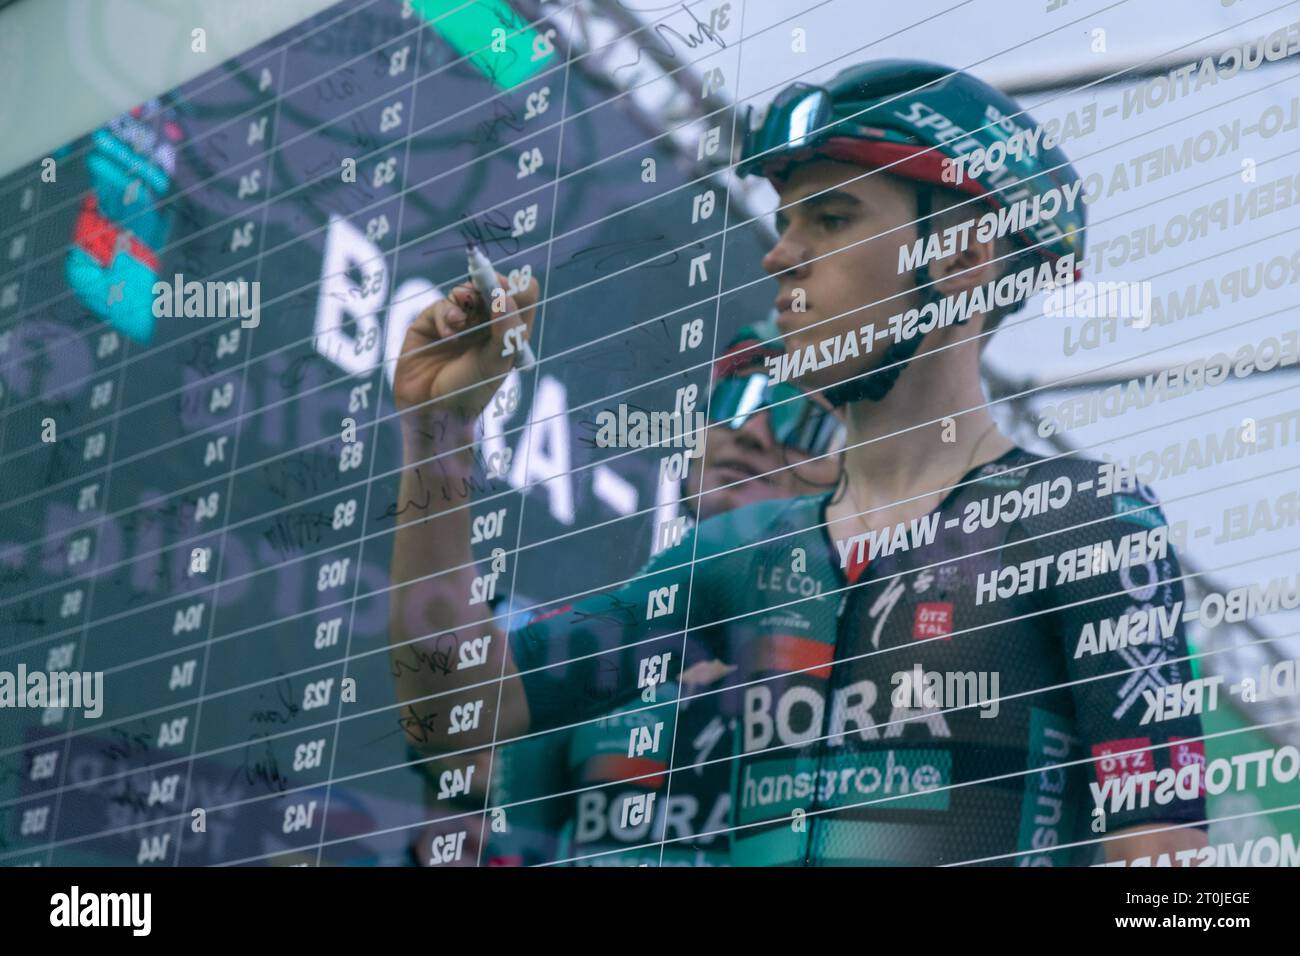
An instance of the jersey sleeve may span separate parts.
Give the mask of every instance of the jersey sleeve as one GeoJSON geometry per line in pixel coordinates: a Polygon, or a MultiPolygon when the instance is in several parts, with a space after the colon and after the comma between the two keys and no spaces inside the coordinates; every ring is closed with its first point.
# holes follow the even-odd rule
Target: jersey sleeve
{"type": "Polygon", "coordinates": [[[695,530],[689,531],[677,545],[658,553],[621,587],[542,610],[508,636],[529,708],[530,731],[536,732],[595,718],[629,701],[641,692],[638,683],[644,661],[649,659],[645,672],[659,684],[676,674],[660,673],[655,662],[665,654],[676,650],[663,666],[674,669],[679,663],[695,547],[695,530]]]}
{"type": "Polygon", "coordinates": [[[496,745],[491,773],[491,800],[494,807],[509,806],[509,826],[500,832],[493,828],[488,828],[485,857],[489,866],[531,866],[554,861],[558,854],[558,833],[568,811],[568,802],[556,795],[568,790],[564,774],[564,752],[569,740],[568,733],[526,737],[496,745]]]}
{"type": "Polygon", "coordinates": [[[1046,564],[1047,578],[1037,602],[1062,653],[1082,748],[1089,814],[1101,808],[1106,833],[1141,824],[1204,821],[1205,815],[1203,783],[1204,748],[1199,714],[1153,707],[1172,688],[1194,680],[1182,618],[1185,597],[1180,564],[1168,537],[1167,522],[1152,488],[1130,479],[1123,491],[1097,496],[1097,463],[1080,461],[1068,468],[1075,489],[1068,508],[1022,523],[1032,555],[1046,564]],[[1173,787],[1177,773],[1195,761],[1203,767],[1181,775],[1186,787],[1173,787]]]}

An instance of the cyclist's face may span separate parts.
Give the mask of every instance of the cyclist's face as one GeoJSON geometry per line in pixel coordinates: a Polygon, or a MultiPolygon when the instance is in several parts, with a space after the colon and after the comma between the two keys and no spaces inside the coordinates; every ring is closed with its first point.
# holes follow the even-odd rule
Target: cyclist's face
{"type": "MultiPolygon", "coordinates": [[[[915,192],[906,182],[878,173],[867,174],[865,167],[828,160],[814,160],[797,166],[779,193],[782,207],[777,213],[778,242],[763,259],[763,268],[777,278],[777,324],[789,352],[817,345],[821,340],[857,331],[862,325],[875,324],[877,336],[887,329],[887,317],[910,308],[913,296],[911,272],[898,275],[899,247],[915,240],[916,227],[909,225],[885,235],[878,235],[916,218],[915,192]],[[795,311],[796,289],[803,289],[805,311],[795,311]]],[[[873,352],[803,376],[798,383],[808,387],[824,386],[877,366],[883,349],[879,342],[873,352]]]]}
{"type": "Polygon", "coordinates": [[[695,497],[702,488],[707,493],[698,499],[699,520],[754,502],[814,493],[834,485],[839,475],[838,455],[830,455],[811,460],[808,456],[776,442],[772,433],[767,410],[751,415],[739,429],[733,429],[726,423],[711,424],[706,431],[703,469],[692,465],[687,478],[687,494],[695,497]]]}

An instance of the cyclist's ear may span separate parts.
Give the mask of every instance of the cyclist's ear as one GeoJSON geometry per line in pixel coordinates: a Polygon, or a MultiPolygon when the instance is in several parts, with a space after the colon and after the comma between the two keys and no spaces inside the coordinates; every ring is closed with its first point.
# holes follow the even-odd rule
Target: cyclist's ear
{"type": "MultiPolygon", "coordinates": [[[[1002,245],[994,237],[978,240],[973,229],[968,229],[966,242],[950,253],[942,254],[928,264],[928,277],[941,296],[953,296],[999,279],[1006,266],[998,260],[1002,245]]],[[[942,235],[945,229],[956,226],[973,215],[968,196],[953,191],[927,186],[917,186],[918,213],[924,213],[924,220],[917,223],[918,238],[923,239],[931,233],[942,235]]]]}
{"type": "Polygon", "coordinates": [[[967,292],[1000,278],[1006,266],[999,260],[996,240],[977,241],[972,234],[965,249],[960,249],[947,256],[936,259],[929,265],[930,278],[941,295],[952,296],[967,292]]]}

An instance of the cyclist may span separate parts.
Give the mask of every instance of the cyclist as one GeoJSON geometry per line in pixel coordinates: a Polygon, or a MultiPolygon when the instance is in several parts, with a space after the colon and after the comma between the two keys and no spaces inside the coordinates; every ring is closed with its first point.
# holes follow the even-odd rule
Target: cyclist
{"type": "MultiPolygon", "coordinates": [[[[795,496],[834,487],[839,477],[838,457],[830,454],[843,446],[844,428],[830,403],[817,393],[806,395],[795,385],[770,387],[763,360],[783,354],[776,326],[769,320],[740,329],[713,364],[714,386],[707,405],[711,420],[705,436],[705,452],[682,481],[682,501],[691,519],[721,513],[750,502],[795,496]]],[[[615,852],[637,842],[628,830],[605,824],[604,805],[628,792],[662,788],[662,778],[636,779],[619,787],[618,795],[594,792],[597,784],[633,779],[648,764],[619,756],[626,747],[627,724],[646,720],[634,713],[611,715],[578,731],[525,739],[498,747],[491,767],[480,757],[477,779],[493,778],[493,804],[521,803],[506,831],[491,834],[484,859],[491,865],[527,865],[570,855],[600,864],[624,865],[641,856],[658,859],[658,853],[615,852]],[[578,796],[537,799],[584,789],[578,796]],[[563,832],[566,848],[559,849],[557,838],[563,832]]],[[[688,805],[691,812],[673,817],[686,832],[708,832],[710,821],[722,818],[729,806],[726,765],[701,768],[678,788],[675,802],[688,805]]],[[[726,863],[726,841],[706,836],[700,849],[667,852],[665,859],[721,865],[726,863]]],[[[682,705],[682,732],[709,741],[711,754],[721,744],[709,714],[698,728],[701,709],[682,705]]],[[[688,687],[705,687],[728,669],[722,661],[702,661],[683,680],[688,687]]],[[[427,761],[416,765],[433,788],[445,766],[427,761]]]]}
{"type": "MultiPolygon", "coordinates": [[[[789,356],[768,373],[820,391],[843,410],[848,430],[841,490],[749,506],[703,521],[683,543],[660,553],[625,588],[543,614],[499,643],[503,672],[498,737],[574,724],[619,694],[630,701],[670,648],[669,678],[708,658],[734,665],[711,696],[719,713],[734,722],[732,861],[739,864],[940,863],[1062,864],[1152,855],[1204,844],[1204,803],[1194,764],[1204,761],[1197,716],[1143,724],[1142,692],[1191,679],[1180,615],[1180,569],[1152,490],[1089,459],[1034,455],[1000,434],[986,408],[979,375],[980,343],[1035,290],[1073,279],[1084,240],[1077,174],[1012,100],[971,75],[916,61],[889,60],[853,66],[822,87],[794,84],[747,133],[741,172],[767,175],[780,192],[779,240],[763,262],[778,282],[777,321],[789,356]],[[985,235],[962,224],[1021,201],[1055,216],[1008,215],[1006,235],[985,235]],[[1158,617],[1138,652],[1095,641],[1095,633],[1158,617]],[[957,177],[958,160],[1002,142],[1006,164],[957,177]],[[1150,798],[1156,773],[1177,774],[1178,792],[1150,798]],[[689,582],[689,608],[665,597],[689,582]]],[[[466,289],[423,314],[409,332],[394,391],[415,422],[440,410],[446,434],[462,428],[491,397],[504,332],[466,289]]],[[[396,533],[393,641],[423,639],[406,621],[421,613],[432,632],[468,624],[468,516],[452,511],[396,533]]],[[[399,692],[427,712],[475,696],[463,677],[412,672],[399,692]]],[[[467,746],[431,718],[425,745],[433,752],[467,746]]],[[[535,284],[506,305],[529,324],[539,292],[535,284]]],[[[407,447],[412,461],[456,445],[407,447]]]]}
{"type": "MultiPolygon", "coordinates": [[[[628,865],[660,861],[659,847],[646,846],[637,829],[610,822],[608,808],[632,794],[659,792],[671,833],[680,839],[662,854],[665,864],[727,865],[727,840],[715,833],[726,821],[730,807],[729,767],[719,759],[729,752],[727,736],[711,709],[684,701],[679,712],[670,713],[661,734],[678,735],[700,758],[714,760],[676,778],[670,793],[665,786],[666,759],[626,756],[630,727],[652,726],[661,714],[643,709],[638,702],[573,731],[522,740],[497,748],[492,770],[494,806],[523,800],[505,833],[491,833],[485,858],[492,865],[528,864],[561,857],[595,865],[628,865]],[[698,846],[686,846],[686,837],[703,833],[698,846]],[[549,838],[561,833],[562,846],[549,838]]],[[[733,337],[713,366],[714,385],[707,404],[710,419],[703,456],[689,468],[682,485],[682,501],[692,518],[713,516],[749,503],[828,490],[837,483],[844,428],[827,399],[789,384],[771,387],[763,361],[783,354],[776,326],[770,320],[745,327],[733,337]]],[[[724,661],[702,660],[681,678],[688,692],[708,687],[731,668],[724,661]]]]}

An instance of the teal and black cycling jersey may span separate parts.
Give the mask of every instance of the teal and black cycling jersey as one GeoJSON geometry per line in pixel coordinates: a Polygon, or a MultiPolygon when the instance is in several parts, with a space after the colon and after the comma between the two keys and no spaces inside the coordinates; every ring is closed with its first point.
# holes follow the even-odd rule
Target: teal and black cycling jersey
{"type": "Polygon", "coordinates": [[[1093,461],[1069,457],[1050,459],[1016,448],[965,475],[934,512],[862,542],[867,567],[852,583],[843,568],[856,560],[856,541],[832,541],[824,527],[829,494],[759,503],[705,521],[675,547],[662,551],[626,586],[536,615],[510,637],[535,732],[582,725],[617,708],[664,732],[622,739],[622,753],[671,763],[670,772],[642,780],[659,801],[606,801],[607,822],[642,841],[692,849],[725,836],[734,865],[951,864],[1055,865],[1096,861],[1104,836],[1137,825],[1203,822],[1204,792],[1152,787],[1143,774],[1204,762],[1197,716],[1145,722],[1151,693],[1192,678],[1183,630],[1183,586],[1165,519],[1150,489],[1093,461]],[[726,822],[672,812],[673,787],[721,766],[728,782],[726,822]],[[726,675],[678,696],[679,675],[703,661],[721,661],[726,675]],[[680,705],[707,734],[670,733],[680,705]],[[713,744],[702,758],[692,740],[713,744]],[[657,678],[653,702],[640,698],[657,678]],[[1127,799],[1108,799],[1117,786],[1127,799]]]}
{"type": "MultiPolygon", "coordinates": [[[[499,745],[493,759],[491,805],[508,808],[509,828],[489,833],[486,858],[488,865],[511,866],[561,862],[582,866],[629,866],[642,865],[726,866],[730,864],[728,826],[730,810],[730,735],[708,698],[678,700],[675,706],[645,707],[640,698],[596,720],[562,731],[523,738],[499,745]],[[670,756],[668,746],[651,747],[642,755],[628,754],[630,735],[636,727],[655,733],[657,723],[661,741],[676,739],[681,752],[677,766],[686,764],[687,747],[693,755],[688,768],[674,777],[671,791],[665,786],[670,756]],[[620,819],[624,800],[652,793],[661,801],[661,813],[670,838],[666,843],[648,842],[656,816],[631,824],[620,819]]],[[[656,698],[671,702],[678,698],[675,685],[656,686],[656,698]]]]}

